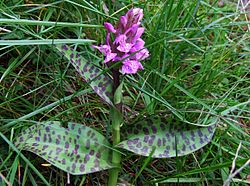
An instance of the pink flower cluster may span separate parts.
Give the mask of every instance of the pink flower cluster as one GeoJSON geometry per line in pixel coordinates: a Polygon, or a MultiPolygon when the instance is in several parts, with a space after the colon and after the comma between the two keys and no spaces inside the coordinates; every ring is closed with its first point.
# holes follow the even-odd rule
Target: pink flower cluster
{"type": "Polygon", "coordinates": [[[116,27],[109,23],[105,21],[104,25],[107,31],[106,40],[106,44],[98,46],[92,46],[99,50],[105,57],[104,63],[122,61],[121,73],[125,74],[135,74],[138,70],[142,70],[144,68],[140,62],[149,56],[149,52],[144,46],[145,42],[140,38],[144,31],[144,27],[140,27],[141,21],[143,17],[143,10],[139,8],[133,8],[128,11],[125,15],[120,17],[119,21],[116,27]],[[114,41],[111,41],[111,33],[114,34],[114,41]]]}

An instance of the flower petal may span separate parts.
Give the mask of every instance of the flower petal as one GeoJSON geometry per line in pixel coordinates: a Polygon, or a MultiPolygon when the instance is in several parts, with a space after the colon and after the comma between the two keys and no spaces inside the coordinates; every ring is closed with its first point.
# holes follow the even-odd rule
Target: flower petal
{"type": "Polygon", "coordinates": [[[117,51],[118,50],[121,52],[128,53],[131,49],[133,45],[129,43],[122,43],[117,47],[117,51]]]}
{"type": "Polygon", "coordinates": [[[122,26],[122,29],[125,30],[126,29],[127,21],[128,21],[126,17],[125,16],[121,16],[119,20],[119,27],[122,26]]]}
{"type": "Polygon", "coordinates": [[[140,37],[133,46],[130,51],[131,52],[137,52],[135,51],[140,50],[145,47],[144,46],[145,43],[140,37]]]}
{"type": "Polygon", "coordinates": [[[133,60],[125,60],[124,62],[123,60],[123,65],[121,70],[123,74],[133,74],[137,73],[138,70],[143,69],[143,67],[139,61],[133,60]]]}
{"type": "Polygon", "coordinates": [[[105,21],[104,26],[108,32],[116,33],[116,30],[111,23],[106,22],[105,21]]]}
{"type": "Polygon", "coordinates": [[[116,53],[109,53],[106,57],[104,61],[104,63],[106,63],[114,59],[117,55],[116,53]]]}
{"type": "Polygon", "coordinates": [[[144,29],[145,28],[142,27],[138,28],[136,33],[132,41],[132,43],[135,43],[137,40],[138,39],[140,38],[144,31],[144,29]]]}
{"type": "Polygon", "coordinates": [[[126,14],[127,15],[125,15],[129,23],[128,23],[130,26],[134,24],[140,23],[140,22],[143,17],[143,10],[139,8],[132,8],[134,9],[130,9],[126,14]]]}
{"type": "Polygon", "coordinates": [[[92,47],[97,49],[106,56],[108,53],[111,53],[111,49],[109,45],[102,45],[98,46],[94,45],[92,47]]]}

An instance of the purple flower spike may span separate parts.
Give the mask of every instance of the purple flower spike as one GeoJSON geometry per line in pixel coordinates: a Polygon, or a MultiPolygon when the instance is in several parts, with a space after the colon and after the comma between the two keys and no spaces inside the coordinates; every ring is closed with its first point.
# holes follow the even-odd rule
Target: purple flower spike
{"type": "Polygon", "coordinates": [[[115,28],[111,23],[105,22],[103,26],[107,29],[106,44],[98,46],[92,46],[99,50],[105,57],[104,63],[115,62],[123,60],[122,62],[121,71],[124,74],[136,74],[138,70],[143,70],[143,65],[139,62],[149,57],[149,52],[144,46],[144,41],[140,38],[144,32],[144,28],[140,27],[141,21],[143,17],[143,10],[139,8],[133,8],[128,11],[125,15],[120,17],[119,21],[115,28]],[[114,40],[111,42],[110,35],[111,33],[114,34],[114,40]]]}

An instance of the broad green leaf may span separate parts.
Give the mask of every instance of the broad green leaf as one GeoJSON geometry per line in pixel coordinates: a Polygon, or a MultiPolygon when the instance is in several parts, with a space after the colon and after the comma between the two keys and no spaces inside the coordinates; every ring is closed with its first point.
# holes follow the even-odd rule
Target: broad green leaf
{"type": "Polygon", "coordinates": [[[22,132],[15,140],[15,145],[21,150],[25,150],[30,151],[36,154],[52,164],[57,167],[69,173],[76,175],[85,174],[99,171],[113,167],[108,163],[109,151],[109,147],[110,145],[103,135],[92,129],[83,125],[74,123],[69,123],[67,128],[61,127],[60,122],[54,121],[36,124],[30,127],[22,132]]]}
{"type": "Polygon", "coordinates": [[[112,91],[112,81],[110,77],[106,74],[101,72],[103,71],[97,67],[89,62],[85,59],[77,52],[73,50],[73,49],[66,45],[57,45],[57,49],[66,57],[75,68],[77,71],[82,77],[86,82],[90,82],[90,85],[95,92],[105,101],[112,106],[113,104],[111,100],[113,100],[112,91]]]}
{"type": "Polygon", "coordinates": [[[183,124],[179,123],[169,122],[164,119],[157,118],[159,119],[153,118],[155,119],[149,119],[140,122],[128,128],[129,129],[125,132],[128,140],[123,141],[116,146],[128,150],[137,154],[145,156],[149,156],[151,152],[155,149],[154,153],[151,157],[160,158],[173,157],[186,155],[191,153],[201,148],[210,142],[213,136],[216,126],[216,124],[204,127],[199,127],[191,125],[183,124]]]}

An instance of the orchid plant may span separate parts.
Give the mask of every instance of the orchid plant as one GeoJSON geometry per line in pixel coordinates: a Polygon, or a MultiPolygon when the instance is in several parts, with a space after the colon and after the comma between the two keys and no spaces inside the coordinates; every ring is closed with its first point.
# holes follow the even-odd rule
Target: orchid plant
{"type": "Polygon", "coordinates": [[[23,131],[15,140],[15,144],[19,149],[33,152],[55,166],[70,174],[77,175],[87,174],[108,169],[110,169],[108,185],[113,186],[117,185],[117,182],[121,164],[121,153],[119,149],[124,149],[139,155],[146,156],[150,156],[154,158],[165,158],[181,156],[189,154],[201,148],[211,141],[213,135],[216,127],[215,123],[204,126],[197,126],[189,124],[178,123],[168,118],[156,116],[146,118],[126,128],[120,128],[124,122],[122,107],[122,94],[123,84],[119,77],[131,74],[136,74],[140,70],[144,70],[141,61],[149,57],[149,52],[144,45],[145,42],[141,39],[144,29],[141,25],[141,21],[143,17],[143,10],[139,8],[132,8],[123,16],[121,16],[116,26],[105,21],[104,26],[107,31],[106,40],[105,44],[98,46],[95,45],[91,47],[99,50],[105,57],[104,62],[111,71],[103,70],[91,63],[85,60],[82,56],[67,45],[58,45],[57,50],[68,59],[85,81],[89,83],[90,87],[110,106],[110,113],[112,124],[112,144],[99,132],[89,127],[73,122],[69,123],[67,128],[64,128],[60,122],[56,121],[40,122],[23,131]]]}

